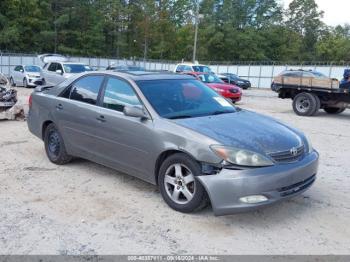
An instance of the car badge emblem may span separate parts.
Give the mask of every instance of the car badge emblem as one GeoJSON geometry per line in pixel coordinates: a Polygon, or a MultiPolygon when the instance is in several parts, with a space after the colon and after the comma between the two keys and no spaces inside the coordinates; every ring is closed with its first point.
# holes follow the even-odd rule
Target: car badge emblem
{"type": "Polygon", "coordinates": [[[291,155],[293,156],[297,156],[298,152],[297,148],[293,147],[290,151],[291,155]]]}

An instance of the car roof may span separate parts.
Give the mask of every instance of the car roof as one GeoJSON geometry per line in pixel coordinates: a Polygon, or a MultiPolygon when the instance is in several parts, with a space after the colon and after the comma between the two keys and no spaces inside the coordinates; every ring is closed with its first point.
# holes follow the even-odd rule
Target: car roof
{"type": "Polygon", "coordinates": [[[209,66],[202,64],[188,63],[181,63],[177,64],[177,66],[181,65],[192,66],[204,66],[209,67],[209,66]]]}
{"type": "Polygon", "coordinates": [[[155,80],[184,80],[189,79],[193,80],[193,77],[185,74],[178,74],[168,71],[115,71],[98,71],[98,73],[108,74],[109,75],[113,75],[129,79],[134,81],[155,80]]]}
{"type": "Polygon", "coordinates": [[[89,66],[89,65],[84,63],[78,62],[72,62],[56,61],[50,61],[48,62],[44,65],[52,64],[50,63],[54,63],[69,64],[67,65],[71,64],[76,65],[80,65],[89,66]]]}

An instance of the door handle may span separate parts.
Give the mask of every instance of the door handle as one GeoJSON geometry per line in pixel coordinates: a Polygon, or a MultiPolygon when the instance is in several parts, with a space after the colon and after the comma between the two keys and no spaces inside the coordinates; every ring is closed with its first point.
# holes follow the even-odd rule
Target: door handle
{"type": "Polygon", "coordinates": [[[57,110],[63,110],[63,105],[62,104],[58,104],[56,107],[57,110]]]}
{"type": "Polygon", "coordinates": [[[101,115],[95,119],[99,120],[97,121],[104,123],[102,122],[106,122],[106,120],[104,116],[102,115],[101,115]]]}

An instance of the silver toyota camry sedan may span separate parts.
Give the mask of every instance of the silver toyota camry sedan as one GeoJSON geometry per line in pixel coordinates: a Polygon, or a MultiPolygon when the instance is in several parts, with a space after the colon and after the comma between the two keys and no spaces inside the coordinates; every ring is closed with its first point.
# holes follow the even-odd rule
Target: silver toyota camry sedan
{"type": "Polygon", "coordinates": [[[120,73],[108,71],[84,73],[76,76],[54,87],[47,86],[37,87],[29,99],[30,109],[28,119],[28,125],[31,132],[44,141],[46,153],[50,161],[59,165],[66,164],[76,157],[87,159],[129,174],[158,186],[164,200],[172,208],[181,212],[193,212],[201,209],[211,202],[215,215],[223,215],[250,210],[271,204],[301,194],[313,184],[316,178],[319,156],[303,133],[271,118],[238,108],[233,105],[207,86],[190,76],[170,73],[130,72],[120,73]]]}

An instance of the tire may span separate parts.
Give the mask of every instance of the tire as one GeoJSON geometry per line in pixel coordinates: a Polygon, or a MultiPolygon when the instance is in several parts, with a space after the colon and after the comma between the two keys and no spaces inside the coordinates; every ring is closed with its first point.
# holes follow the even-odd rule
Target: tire
{"type": "Polygon", "coordinates": [[[326,113],[331,114],[339,114],[345,111],[347,109],[345,108],[328,107],[325,107],[324,110],[326,113]]]}
{"type": "Polygon", "coordinates": [[[23,87],[28,88],[28,83],[25,77],[23,80],[23,87]]]}
{"type": "Polygon", "coordinates": [[[177,153],[167,158],[161,165],[158,176],[158,183],[159,189],[164,200],[168,205],[168,206],[177,211],[184,213],[189,213],[198,211],[202,209],[207,205],[208,201],[207,193],[202,185],[195,177],[201,174],[201,168],[199,164],[187,155],[182,153],[177,153]]]}
{"type": "Polygon", "coordinates": [[[9,81],[10,82],[10,86],[13,87],[17,86],[16,85],[12,77],[11,77],[9,81]]]}
{"type": "Polygon", "coordinates": [[[293,109],[296,114],[300,116],[311,116],[315,114],[318,110],[320,105],[318,97],[312,94],[308,93],[301,93],[294,97],[293,102],[293,109]]]}
{"type": "Polygon", "coordinates": [[[56,124],[50,123],[46,129],[45,128],[44,139],[45,149],[47,156],[52,163],[59,165],[63,165],[68,163],[72,160],[72,156],[68,155],[66,151],[63,139],[59,132],[59,131],[55,125],[56,124]]]}
{"type": "Polygon", "coordinates": [[[314,96],[316,103],[315,111],[309,116],[313,116],[317,114],[321,107],[321,103],[320,98],[316,95],[312,94],[310,94],[314,96]]]}

